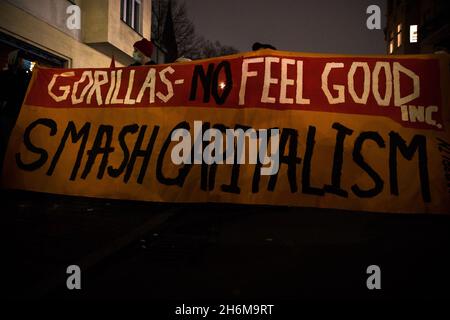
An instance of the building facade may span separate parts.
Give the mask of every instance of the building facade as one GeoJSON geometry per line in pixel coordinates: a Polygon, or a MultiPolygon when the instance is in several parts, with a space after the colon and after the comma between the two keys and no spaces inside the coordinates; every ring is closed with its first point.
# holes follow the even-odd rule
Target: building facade
{"type": "Polygon", "coordinates": [[[388,54],[407,54],[430,53],[441,51],[445,51],[450,52],[450,1],[446,0],[388,0],[387,7],[387,24],[385,30],[386,49],[388,54]]]}
{"type": "Polygon", "coordinates": [[[133,43],[143,38],[150,39],[151,31],[151,0],[31,0],[0,0],[0,65],[3,69],[7,61],[8,53],[16,49],[24,50],[32,61],[44,66],[53,67],[79,68],[88,67],[109,67],[113,55],[117,66],[126,66],[132,62],[133,43]]]}

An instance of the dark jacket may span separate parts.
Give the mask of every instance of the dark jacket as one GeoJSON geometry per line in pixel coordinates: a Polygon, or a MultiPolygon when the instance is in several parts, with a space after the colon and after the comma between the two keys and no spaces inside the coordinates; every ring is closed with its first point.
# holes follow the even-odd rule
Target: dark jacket
{"type": "Polygon", "coordinates": [[[17,118],[31,78],[31,72],[21,69],[13,70],[9,69],[0,72],[0,115],[3,117],[7,117],[15,119],[17,118]]]}
{"type": "MultiPolygon", "coordinates": [[[[134,62],[134,63],[129,65],[130,67],[135,66],[142,66],[142,64],[138,62],[134,62]]],[[[152,60],[151,60],[144,65],[156,65],[156,63],[152,60]]]]}

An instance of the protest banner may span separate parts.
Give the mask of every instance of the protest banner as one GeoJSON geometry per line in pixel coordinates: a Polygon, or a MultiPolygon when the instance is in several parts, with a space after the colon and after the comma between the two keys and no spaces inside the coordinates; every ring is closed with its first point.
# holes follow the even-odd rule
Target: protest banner
{"type": "Polygon", "coordinates": [[[10,139],[2,173],[2,187],[80,196],[171,202],[217,202],[298,206],[395,213],[450,213],[450,161],[449,58],[445,54],[398,56],[357,56],[314,54],[262,50],[253,52],[190,62],[140,67],[88,69],[58,69],[36,68],[18,119],[10,139]]]}

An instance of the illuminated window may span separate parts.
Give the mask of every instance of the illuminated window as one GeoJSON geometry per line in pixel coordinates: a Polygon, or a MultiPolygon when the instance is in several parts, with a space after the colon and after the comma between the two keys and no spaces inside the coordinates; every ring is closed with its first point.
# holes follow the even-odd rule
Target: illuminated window
{"type": "Polygon", "coordinates": [[[389,54],[392,54],[394,50],[394,34],[392,31],[389,35],[389,54]]]}
{"type": "Polygon", "coordinates": [[[400,47],[402,44],[402,24],[398,24],[397,27],[397,47],[400,47]]]}
{"type": "Polygon", "coordinates": [[[417,43],[418,39],[418,26],[416,25],[410,25],[410,43],[417,43]]]}

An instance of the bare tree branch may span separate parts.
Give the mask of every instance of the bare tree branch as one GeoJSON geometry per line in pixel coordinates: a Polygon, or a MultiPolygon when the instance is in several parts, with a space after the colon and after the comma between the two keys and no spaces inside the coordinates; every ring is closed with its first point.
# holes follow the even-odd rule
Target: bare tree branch
{"type": "MultiPolygon", "coordinates": [[[[179,0],[172,0],[172,9],[175,37],[177,44],[179,56],[183,56],[193,59],[200,59],[232,54],[239,52],[234,47],[222,45],[219,41],[212,42],[196,34],[195,26],[188,16],[187,11],[186,3],[179,0]]],[[[152,39],[160,43],[162,38],[163,30],[168,4],[168,0],[152,0],[152,39]]]]}

